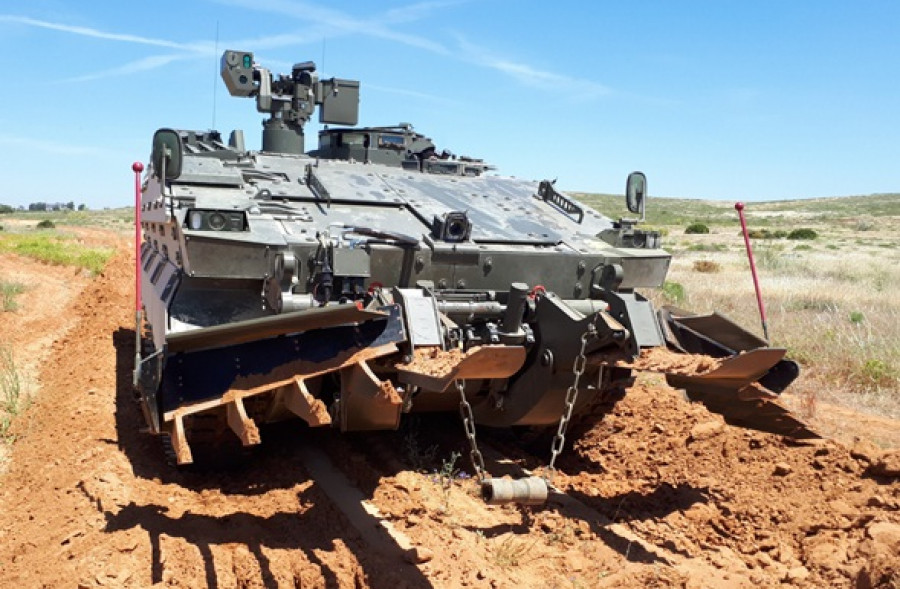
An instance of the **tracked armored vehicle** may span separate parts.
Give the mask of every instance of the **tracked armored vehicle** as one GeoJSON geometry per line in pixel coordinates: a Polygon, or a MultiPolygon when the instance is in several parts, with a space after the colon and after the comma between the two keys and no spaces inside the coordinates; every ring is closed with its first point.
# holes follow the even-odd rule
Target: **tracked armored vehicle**
{"type": "Polygon", "coordinates": [[[292,418],[345,431],[395,429],[407,412],[462,410],[468,433],[476,424],[493,427],[562,425],[592,406],[607,390],[626,381],[647,349],[710,356],[714,360],[702,374],[668,370],[668,381],[737,424],[798,436],[810,433],[770,400],[796,378],[798,368],[777,349],[719,315],[697,316],[675,309],[656,309],[638,291],[662,286],[671,260],[656,232],[640,228],[647,192],[646,176],[636,171],[627,177],[625,199],[634,218],[611,219],[556,189],[553,182],[497,176],[484,160],[451,155],[408,125],[356,128],[360,85],[355,80],[318,79],[312,62],[297,63],[289,75],[275,75],[255,63],[251,52],[226,51],[221,62],[221,75],[231,95],[253,98],[264,114],[262,151],[245,150],[242,132],[233,132],[226,143],[218,132],[160,129],[154,136],[150,162],[141,187],[139,272],[146,346],[136,362],[135,381],[150,431],[170,437],[178,463],[191,463],[196,446],[228,437],[249,446],[260,442],[259,424],[292,418]],[[304,152],[304,126],[318,106],[324,128],[314,151],[304,152]]]}

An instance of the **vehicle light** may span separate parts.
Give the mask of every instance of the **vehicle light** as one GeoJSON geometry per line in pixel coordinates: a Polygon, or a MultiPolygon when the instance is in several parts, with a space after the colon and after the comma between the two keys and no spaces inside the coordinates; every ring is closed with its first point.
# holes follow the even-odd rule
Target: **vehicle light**
{"type": "Polygon", "coordinates": [[[203,220],[203,213],[199,211],[193,211],[189,213],[189,227],[193,230],[199,230],[202,228],[203,220]]]}

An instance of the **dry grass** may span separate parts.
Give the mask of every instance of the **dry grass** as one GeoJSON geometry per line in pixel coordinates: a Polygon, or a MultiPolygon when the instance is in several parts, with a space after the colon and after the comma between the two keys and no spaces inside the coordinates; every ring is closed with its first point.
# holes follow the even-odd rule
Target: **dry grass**
{"type": "MultiPolygon", "coordinates": [[[[900,238],[896,234],[900,219],[881,219],[878,233],[866,224],[865,240],[860,239],[858,224],[832,222],[815,228],[820,238],[802,245],[784,240],[753,240],[753,246],[768,317],[769,332],[773,346],[786,347],[790,356],[801,364],[802,376],[789,390],[800,397],[800,405],[812,414],[819,400],[894,418],[900,418],[900,295],[900,238]]],[[[683,307],[698,312],[720,311],[754,333],[762,333],[747,257],[736,224],[708,235],[678,237],[675,244],[676,253],[668,279],[684,287],[683,307]],[[714,266],[720,269],[712,276],[707,269],[714,266]]],[[[660,303],[667,302],[660,292],[650,296],[660,303]]]]}

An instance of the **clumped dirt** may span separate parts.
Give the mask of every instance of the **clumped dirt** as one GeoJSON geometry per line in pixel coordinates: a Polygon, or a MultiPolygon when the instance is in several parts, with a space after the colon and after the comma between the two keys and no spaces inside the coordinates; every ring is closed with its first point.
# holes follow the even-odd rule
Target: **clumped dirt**
{"type": "Polygon", "coordinates": [[[414,351],[411,361],[407,363],[397,364],[396,369],[438,377],[443,377],[449,375],[465,356],[464,351],[457,349],[443,350],[437,347],[419,348],[414,351]]]}
{"type": "Polygon", "coordinates": [[[698,354],[689,355],[676,353],[663,348],[648,348],[641,351],[640,356],[632,361],[618,361],[617,365],[633,368],[635,370],[686,375],[700,375],[709,373],[720,366],[720,360],[709,356],[698,354]]]}
{"type": "MultiPolygon", "coordinates": [[[[830,440],[800,444],[772,435],[737,429],[653,379],[643,380],[622,398],[611,398],[571,434],[554,480],[561,491],[543,507],[485,506],[478,497],[478,485],[465,473],[467,452],[458,416],[413,416],[400,431],[347,435],[287,423],[261,430],[263,446],[242,469],[207,472],[171,468],[157,440],[140,431],[143,421],[130,389],[134,345],[131,258],[128,243],[116,237],[118,252],[103,274],[83,286],[73,279],[70,299],[58,310],[68,321],[29,324],[20,330],[9,314],[0,315],[0,340],[44,353],[36,402],[14,424],[15,443],[6,474],[0,475],[0,578],[7,587],[597,587],[900,587],[900,453],[861,440],[849,445],[830,440]],[[327,491],[309,473],[308,452],[323,453],[374,510],[347,515],[347,498],[327,491]],[[373,545],[365,526],[390,526],[396,533],[373,545]]],[[[549,452],[548,436],[533,432],[479,430],[490,472],[498,476],[543,467],[549,452]]],[[[52,270],[18,258],[15,266],[52,270]]],[[[34,303],[22,299],[24,318],[34,303]]]]}

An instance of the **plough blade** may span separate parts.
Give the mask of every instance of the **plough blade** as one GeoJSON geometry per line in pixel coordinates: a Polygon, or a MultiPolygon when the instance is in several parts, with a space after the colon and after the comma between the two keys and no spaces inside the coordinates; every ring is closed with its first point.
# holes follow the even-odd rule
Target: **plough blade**
{"type": "Polygon", "coordinates": [[[773,400],[779,396],[756,382],[780,362],[785,353],[783,349],[764,348],[751,351],[725,360],[716,369],[704,374],[691,375],[667,373],[665,378],[672,387],[684,389],[689,400],[702,403],[711,411],[722,415],[729,424],[800,439],[820,437],[773,400]]]}
{"type": "Polygon", "coordinates": [[[222,417],[225,426],[246,446],[261,443],[257,422],[277,421],[287,415],[299,416],[312,427],[332,424],[332,414],[323,402],[312,394],[307,384],[326,374],[339,374],[342,384],[339,404],[335,403],[332,410],[344,430],[395,428],[399,420],[402,400],[390,381],[377,378],[367,363],[376,359],[398,353],[397,345],[406,339],[399,308],[390,305],[379,311],[366,311],[348,304],[168,335],[167,340],[166,370],[163,374],[160,401],[161,429],[170,435],[177,463],[192,463],[191,436],[185,422],[199,416],[222,417]]]}

